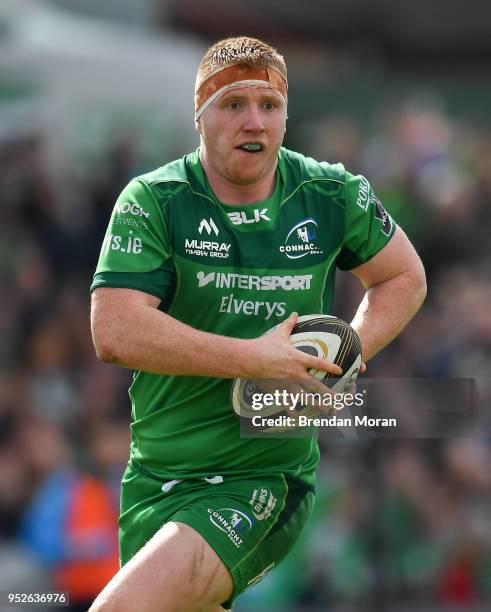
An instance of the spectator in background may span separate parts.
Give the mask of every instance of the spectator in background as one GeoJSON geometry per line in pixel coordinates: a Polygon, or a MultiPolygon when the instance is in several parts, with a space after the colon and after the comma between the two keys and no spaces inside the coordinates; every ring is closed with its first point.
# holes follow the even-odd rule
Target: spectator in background
{"type": "MultiPolygon", "coordinates": [[[[70,593],[71,609],[86,611],[94,597],[118,569],[118,550],[116,529],[117,509],[113,492],[103,477],[75,467],[73,454],[67,445],[61,430],[55,423],[36,419],[23,423],[21,427],[22,446],[27,452],[39,483],[22,519],[20,530],[21,542],[39,559],[43,566],[51,568],[54,589],[70,593]]],[[[104,457],[104,470],[113,462],[113,456],[104,457]]],[[[100,436],[94,446],[101,446],[100,436]]],[[[97,461],[98,453],[93,453],[93,460],[97,461]]]]}

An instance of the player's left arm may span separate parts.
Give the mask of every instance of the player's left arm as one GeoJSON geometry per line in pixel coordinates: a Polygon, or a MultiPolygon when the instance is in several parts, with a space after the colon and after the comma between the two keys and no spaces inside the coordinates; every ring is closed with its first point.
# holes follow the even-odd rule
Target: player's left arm
{"type": "Polygon", "coordinates": [[[350,270],[362,283],[367,290],[359,306],[351,324],[359,335],[363,349],[363,360],[367,361],[382,349],[399,334],[419,309],[426,296],[426,279],[423,265],[416,251],[402,229],[398,226],[387,245],[368,261],[350,270]]]}

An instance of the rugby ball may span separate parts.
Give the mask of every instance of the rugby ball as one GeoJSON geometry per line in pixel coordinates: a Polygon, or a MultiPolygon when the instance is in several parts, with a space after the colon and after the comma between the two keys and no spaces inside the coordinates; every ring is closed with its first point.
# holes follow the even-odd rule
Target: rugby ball
{"type": "MultiPolygon", "coordinates": [[[[318,314],[300,316],[291,334],[291,341],[294,347],[306,353],[326,359],[340,366],[344,372],[341,377],[318,370],[310,370],[310,374],[319,380],[337,394],[341,394],[356,380],[362,360],[361,353],[361,342],[355,330],[345,321],[335,316],[318,314]]],[[[242,419],[248,420],[258,415],[257,407],[253,408],[253,398],[255,394],[271,390],[271,381],[266,381],[237,378],[233,381],[231,396],[234,412],[242,419]]],[[[292,414],[282,406],[272,405],[262,407],[260,411],[261,416],[267,417],[292,414]]],[[[312,408],[305,407],[300,405],[295,408],[296,414],[312,414],[312,408]]],[[[277,326],[268,331],[273,331],[277,326]]],[[[275,431],[281,430],[275,427],[275,431]]]]}

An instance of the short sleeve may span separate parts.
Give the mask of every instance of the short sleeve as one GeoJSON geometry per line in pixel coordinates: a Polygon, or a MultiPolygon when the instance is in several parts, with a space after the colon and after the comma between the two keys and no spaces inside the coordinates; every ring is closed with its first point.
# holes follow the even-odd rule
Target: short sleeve
{"type": "Polygon", "coordinates": [[[345,198],[345,229],[342,247],[337,259],[337,266],[343,270],[350,270],[368,261],[388,243],[396,229],[396,224],[375,194],[367,179],[362,176],[356,176],[346,173],[345,198]]]}
{"type": "Polygon", "coordinates": [[[91,290],[101,286],[122,287],[138,289],[155,295],[162,298],[166,297],[167,289],[173,285],[173,275],[172,252],[163,215],[158,203],[149,185],[142,180],[135,179],[123,190],[114,207],[103,242],[91,290]]]}

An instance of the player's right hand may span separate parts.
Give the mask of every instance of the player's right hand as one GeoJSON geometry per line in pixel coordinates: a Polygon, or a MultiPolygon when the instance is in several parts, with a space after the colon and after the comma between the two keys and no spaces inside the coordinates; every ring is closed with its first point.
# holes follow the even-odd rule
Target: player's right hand
{"type": "Polygon", "coordinates": [[[251,341],[251,350],[247,356],[245,365],[246,371],[242,376],[247,378],[286,379],[311,379],[323,386],[325,392],[325,386],[310,375],[308,370],[313,369],[324,371],[337,376],[342,375],[342,369],[330,361],[310,355],[297,349],[291,344],[290,336],[299,316],[295,311],[272,331],[251,341]]]}

